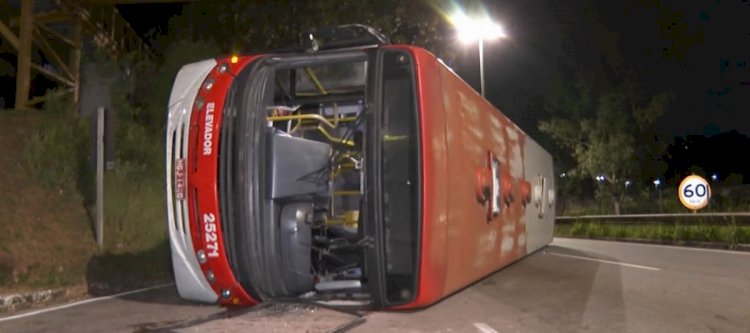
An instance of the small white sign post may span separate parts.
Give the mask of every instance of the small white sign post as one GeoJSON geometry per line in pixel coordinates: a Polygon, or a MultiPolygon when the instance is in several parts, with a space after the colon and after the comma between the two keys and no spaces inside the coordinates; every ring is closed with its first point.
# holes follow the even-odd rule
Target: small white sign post
{"type": "Polygon", "coordinates": [[[691,175],[683,179],[678,188],[678,194],[680,202],[687,208],[696,211],[705,207],[708,203],[711,193],[710,186],[706,179],[696,175],[691,175]]]}
{"type": "Polygon", "coordinates": [[[97,110],[97,134],[96,167],[96,221],[95,225],[96,235],[96,240],[100,251],[103,251],[103,232],[104,210],[104,126],[105,108],[100,106],[97,110]]]}

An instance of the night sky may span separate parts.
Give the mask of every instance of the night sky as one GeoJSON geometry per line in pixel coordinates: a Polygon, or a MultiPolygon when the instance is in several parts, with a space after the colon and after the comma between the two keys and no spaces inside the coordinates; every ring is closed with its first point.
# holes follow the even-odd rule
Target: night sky
{"type": "Polygon", "coordinates": [[[122,16],[126,19],[136,32],[142,36],[146,36],[150,34],[159,33],[168,33],[168,27],[169,19],[174,16],[181,15],[185,4],[183,3],[155,3],[151,4],[117,5],[118,10],[122,16]]]}
{"type": "MultiPolygon", "coordinates": [[[[673,89],[677,94],[676,104],[660,123],[663,134],[675,136],[697,135],[712,135],[733,130],[750,136],[750,22],[750,2],[745,0],[682,1],[678,0],[644,1],[602,1],[593,8],[583,1],[505,1],[487,1],[482,5],[490,16],[504,26],[510,38],[485,44],[485,67],[487,98],[529,133],[536,133],[536,124],[543,113],[539,101],[555,82],[556,69],[565,61],[584,64],[625,60],[628,64],[639,68],[644,84],[656,90],[673,89]]],[[[139,32],[144,34],[155,27],[166,33],[168,18],[181,12],[183,4],[118,5],[121,12],[139,32]]],[[[451,64],[460,76],[478,89],[479,84],[477,45],[464,45],[457,41],[450,46],[457,50],[458,56],[451,64]]]]}
{"type": "MultiPolygon", "coordinates": [[[[549,85],[556,67],[567,57],[573,57],[582,64],[611,60],[612,55],[609,49],[616,48],[625,61],[640,68],[643,82],[657,90],[672,88],[677,94],[676,106],[663,118],[661,126],[665,133],[680,136],[693,134],[710,135],[733,130],[750,136],[750,4],[747,0],[695,1],[661,0],[662,8],[637,9],[636,1],[605,1],[598,9],[596,22],[588,22],[581,2],[565,1],[498,1],[488,9],[506,28],[511,39],[485,45],[486,69],[488,98],[526,129],[533,126],[540,115],[532,108],[527,108],[529,98],[545,92],[549,85]],[[575,40],[574,47],[566,52],[562,47],[564,38],[575,40]],[[667,29],[660,27],[660,19],[667,23],[667,29]]],[[[458,71],[471,82],[478,82],[477,50],[468,50],[457,65],[458,71]]]]}

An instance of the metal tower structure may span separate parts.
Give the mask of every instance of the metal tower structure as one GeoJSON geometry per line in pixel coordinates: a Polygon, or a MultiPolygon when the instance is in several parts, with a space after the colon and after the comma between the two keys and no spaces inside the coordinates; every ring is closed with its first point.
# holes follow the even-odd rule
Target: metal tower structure
{"type": "Polygon", "coordinates": [[[133,51],[151,52],[149,48],[117,10],[115,4],[174,2],[167,0],[145,1],[127,0],[0,0],[0,37],[10,45],[17,55],[15,95],[15,109],[31,108],[43,101],[43,96],[31,96],[31,87],[32,70],[45,76],[70,90],[77,102],[79,96],[82,38],[90,38],[97,47],[105,51],[110,57],[115,58],[133,51]]]}

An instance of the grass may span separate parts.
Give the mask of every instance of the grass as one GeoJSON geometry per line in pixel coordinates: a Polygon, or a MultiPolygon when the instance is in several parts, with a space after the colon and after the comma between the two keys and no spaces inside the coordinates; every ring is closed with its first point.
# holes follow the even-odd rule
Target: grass
{"type": "Polygon", "coordinates": [[[144,168],[140,165],[123,162],[105,175],[105,215],[104,236],[105,250],[90,260],[87,269],[87,278],[90,292],[97,294],[148,286],[154,283],[166,281],[171,278],[171,266],[167,236],[163,174],[146,176],[144,168]]]}
{"type": "MultiPolygon", "coordinates": [[[[0,232],[0,291],[41,288],[85,283],[89,285],[105,283],[111,286],[136,286],[171,278],[165,214],[164,163],[164,110],[175,74],[184,63],[205,57],[206,43],[186,43],[169,51],[164,65],[146,61],[135,55],[130,60],[139,82],[134,88],[129,80],[115,83],[111,97],[117,118],[115,170],[105,171],[104,249],[97,249],[93,225],[95,210],[95,185],[91,157],[90,120],[78,116],[69,94],[62,91],[51,91],[47,94],[44,110],[16,111],[0,110],[0,140],[6,149],[0,156],[0,232]],[[186,48],[203,52],[184,52],[186,48]]],[[[100,54],[89,54],[94,57],[86,60],[114,70],[123,68],[100,54]]]]}
{"type": "Polygon", "coordinates": [[[88,119],[78,117],[66,95],[51,92],[45,110],[0,111],[0,141],[8,146],[0,158],[0,231],[0,293],[89,284],[106,285],[110,291],[149,285],[171,279],[171,270],[165,218],[163,161],[161,134],[148,132],[141,125],[122,120],[118,129],[116,169],[105,172],[105,202],[104,249],[100,251],[96,246],[93,226],[94,212],[94,175],[91,169],[88,119]]]}
{"type": "Polygon", "coordinates": [[[23,171],[34,178],[35,182],[48,188],[70,191],[75,190],[78,182],[86,171],[88,147],[88,131],[86,119],[76,116],[70,96],[64,92],[52,91],[47,94],[47,102],[42,112],[34,110],[26,111],[15,111],[19,117],[29,118],[28,131],[24,136],[23,147],[20,158],[23,171]]]}
{"type": "Polygon", "coordinates": [[[165,207],[165,194],[163,177],[153,175],[146,178],[136,165],[125,163],[120,163],[115,170],[105,173],[105,246],[109,251],[117,253],[124,249],[131,251],[144,251],[153,247],[167,238],[165,207]]]}
{"type": "Polygon", "coordinates": [[[636,240],[650,240],[676,244],[688,242],[706,242],[723,243],[735,248],[738,244],[750,244],[750,226],[741,226],[734,223],[718,224],[712,224],[704,223],[691,225],[678,223],[667,224],[647,223],[604,223],[600,221],[576,221],[569,224],[556,224],[555,229],[555,236],[569,236],[593,238],[602,238],[636,240]]]}
{"type": "Polygon", "coordinates": [[[169,280],[172,275],[167,234],[163,161],[163,144],[156,138],[161,133],[148,133],[143,126],[122,120],[118,129],[118,157],[114,170],[105,172],[104,196],[104,249],[88,263],[87,277],[90,292],[103,293],[124,289],[142,287],[158,282],[169,280]]]}

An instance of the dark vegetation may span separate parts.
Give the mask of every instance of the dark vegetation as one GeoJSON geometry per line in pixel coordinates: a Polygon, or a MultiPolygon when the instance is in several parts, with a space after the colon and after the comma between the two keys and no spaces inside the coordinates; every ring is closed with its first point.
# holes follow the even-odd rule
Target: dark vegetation
{"type": "Polygon", "coordinates": [[[750,244],[750,226],[744,225],[738,225],[734,219],[727,219],[723,221],[701,221],[697,224],[681,222],[665,223],[642,223],[637,222],[627,223],[605,223],[605,221],[578,221],[568,224],[556,224],[555,231],[555,236],[567,236],[603,239],[645,241],[653,241],[666,244],[687,245],[699,243],[718,243],[723,244],[730,249],[734,249],[741,245],[750,244]]]}

